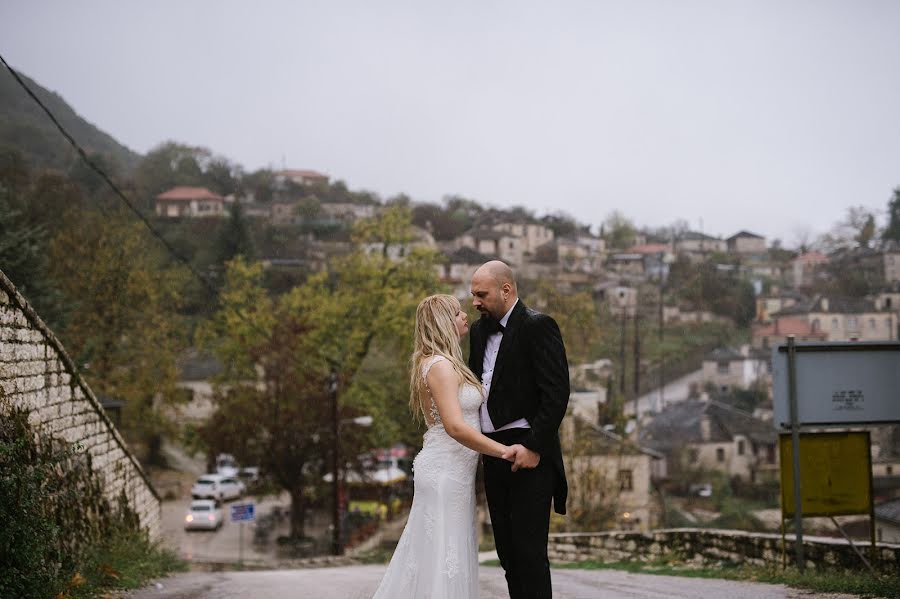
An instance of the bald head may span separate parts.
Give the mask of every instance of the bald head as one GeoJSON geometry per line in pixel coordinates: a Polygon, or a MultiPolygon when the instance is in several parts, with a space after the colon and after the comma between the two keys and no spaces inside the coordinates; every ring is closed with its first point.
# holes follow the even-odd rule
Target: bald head
{"type": "Polygon", "coordinates": [[[484,264],[475,271],[471,283],[471,293],[473,297],[473,306],[482,313],[499,320],[504,316],[515,303],[517,299],[517,289],[512,270],[508,265],[501,261],[494,260],[484,264]]]}

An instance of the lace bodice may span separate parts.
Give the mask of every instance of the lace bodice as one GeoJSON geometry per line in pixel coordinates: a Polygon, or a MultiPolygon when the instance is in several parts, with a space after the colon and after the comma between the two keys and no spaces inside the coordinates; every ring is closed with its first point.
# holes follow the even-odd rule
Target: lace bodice
{"type": "MultiPolygon", "coordinates": [[[[460,405],[464,420],[470,425],[480,430],[480,407],[483,400],[482,390],[468,383],[464,383],[460,386],[459,397],[460,405]]],[[[428,394],[425,413],[425,419],[429,430],[436,426],[443,426],[437,406],[427,382],[427,376],[431,368],[439,362],[447,360],[443,355],[435,355],[422,366],[422,374],[428,394]]]]}

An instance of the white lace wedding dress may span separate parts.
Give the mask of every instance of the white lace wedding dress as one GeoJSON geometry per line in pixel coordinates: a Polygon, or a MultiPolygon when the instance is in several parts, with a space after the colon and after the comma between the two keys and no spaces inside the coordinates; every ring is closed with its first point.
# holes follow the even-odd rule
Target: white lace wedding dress
{"type": "MultiPolygon", "coordinates": [[[[457,442],[445,430],[432,398],[428,426],[423,438],[423,447],[413,462],[414,494],[409,518],[384,577],[373,599],[476,599],[478,595],[478,568],[475,511],[475,478],[479,454],[457,442]]],[[[464,383],[460,386],[459,397],[464,421],[480,431],[479,409],[483,399],[480,388],[464,383]]],[[[436,356],[423,367],[423,378],[435,363],[447,358],[436,356]]]]}

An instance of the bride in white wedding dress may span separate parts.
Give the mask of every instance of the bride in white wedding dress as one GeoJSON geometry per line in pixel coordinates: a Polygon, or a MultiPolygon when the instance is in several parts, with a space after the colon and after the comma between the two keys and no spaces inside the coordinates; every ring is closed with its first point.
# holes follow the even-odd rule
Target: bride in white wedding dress
{"type": "Polygon", "coordinates": [[[423,416],[428,427],[423,438],[423,447],[414,460],[414,496],[409,518],[386,573],[373,599],[476,599],[478,595],[478,568],[475,511],[475,479],[479,452],[513,461],[515,449],[496,442],[481,434],[479,412],[483,397],[482,386],[463,361],[459,341],[468,330],[467,318],[457,299],[448,295],[433,295],[423,300],[417,308],[414,349],[411,362],[410,407],[414,414],[423,416]]]}

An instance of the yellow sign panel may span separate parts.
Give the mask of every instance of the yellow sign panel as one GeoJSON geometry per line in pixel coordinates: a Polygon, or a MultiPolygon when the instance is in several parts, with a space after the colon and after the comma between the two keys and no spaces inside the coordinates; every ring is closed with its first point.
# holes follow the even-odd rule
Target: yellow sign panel
{"type": "MultiPolygon", "coordinates": [[[[870,514],[872,501],[870,440],[868,432],[829,432],[825,433],[800,433],[800,455],[801,505],[802,515],[811,517],[862,514],[870,514]]],[[[793,517],[795,508],[791,433],[780,434],[779,441],[781,479],[781,503],[784,517],[793,517]]]]}

